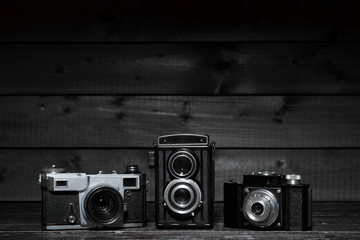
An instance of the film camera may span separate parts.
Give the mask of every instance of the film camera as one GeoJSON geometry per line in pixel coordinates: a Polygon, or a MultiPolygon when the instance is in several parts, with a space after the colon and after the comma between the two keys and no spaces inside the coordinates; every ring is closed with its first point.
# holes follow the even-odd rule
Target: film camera
{"type": "Polygon", "coordinates": [[[268,230],[311,230],[311,203],[312,197],[309,185],[300,183],[302,176],[293,174],[289,175],[277,175],[273,172],[264,171],[243,176],[243,183],[234,181],[224,182],[224,227],[231,227],[268,230]]]}
{"type": "Polygon", "coordinates": [[[96,174],[76,173],[66,173],[64,168],[58,168],[53,165],[52,167],[43,169],[39,177],[39,181],[42,191],[42,219],[43,229],[49,230],[72,229],[105,228],[136,227],[140,227],[145,225],[145,221],[146,179],[145,174],[140,173],[137,165],[128,165],[125,174],[119,174],[114,171],[110,174],[105,174],[100,171],[96,174]]]}
{"type": "Polygon", "coordinates": [[[150,152],[149,166],[155,166],[156,190],[156,197],[155,201],[156,209],[156,228],[212,228],[213,224],[214,177],[214,143],[209,144],[209,136],[205,135],[187,134],[175,134],[157,137],[159,138],[154,150],[150,152]]]}

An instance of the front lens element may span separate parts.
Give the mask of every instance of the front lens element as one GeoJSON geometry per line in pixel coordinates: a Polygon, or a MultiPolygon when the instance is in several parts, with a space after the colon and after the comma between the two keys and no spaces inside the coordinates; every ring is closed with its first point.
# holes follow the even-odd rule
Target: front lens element
{"type": "Polygon", "coordinates": [[[264,208],[262,204],[257,202],[255,203],[251,206],[251,210],[253,214],[259,216],[257,215],[261,215],[264,211],[264,208]]]}
{"type": "Polygon", "coordinates": [[[174,194],[174,198],[175,202],[181,206],[188,204],[191,199],[191,195],[189,191],[190,190],[184,189],[178,189],[174,194]]]}
{"type": "Polygon", "coordinates": [[[189,157],[185,156],[180,156],[176,158],[175,158],[172,165],[174,172],[178,174],[179,175],[184,176],[188,175],[191,170],[192,170],[193,166],[193,164],[189,157]]]}
{"type": "Polygon", "coordinates": [[[96,207],[97,212],[98,211],[103,212],[109,211],[109,209],[113,208],[114,204],[112,200],[113,199],[110,199],[106,197],[100,197],[94,201],[96,201],[95,205],[96,207]]]}

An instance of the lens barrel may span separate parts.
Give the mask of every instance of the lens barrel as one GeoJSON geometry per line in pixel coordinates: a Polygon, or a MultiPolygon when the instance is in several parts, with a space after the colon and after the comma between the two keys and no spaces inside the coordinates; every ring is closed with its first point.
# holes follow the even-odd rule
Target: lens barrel
{"type": "Polygon", "coordinates": [[[168,184],[165,190],[164,194],[164,198],[165,202],[169,209],[175,213],[180,215],[184,215],[189,214],[196,210],[200,204],[202,196],[200,188],[193,180],[189,179],[175,179],[168,184]]]}
{"type": "Polygon", "coordinates": [[[190,153],[189,151],[181,150],[180,150],[171,155],[168,162],[168,169],[172,176],[176,178],[188,178],[192,176],[196,172],[197,168],[197,160],[194,154],[190,153]]]}
{"type": "Polygon", "coordinates": [[[243,207],[243,213],[245,218],[249,223],[251,225],[257,227],[264,228],[269,226],[273,224],[276,220],[279,215],[279,203],[277,199],[274,194],[270,191],[265,189],[257,189],[249,192],[246,196],[244,200],[243,207]]]}
{"type": "Polygon", "coordinates": [[[104,225],[108,225],[116,222],[119,218],[123,217],[123,200],[120,194],[116,189],[109,187],[98,187],[91,190],[87,195],[84,204],[84,209],[86,216],[89,220],[95,224],[104,225]]]}

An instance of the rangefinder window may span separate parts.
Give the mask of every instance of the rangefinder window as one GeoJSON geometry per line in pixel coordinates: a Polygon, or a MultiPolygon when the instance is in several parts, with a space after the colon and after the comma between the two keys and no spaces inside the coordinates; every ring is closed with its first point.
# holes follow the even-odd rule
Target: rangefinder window
{"type": "Polygon", "coordinates": [[[137,178],[124,178],[123,181],[123,186],[126,187],[137,187],[137,178]]]}
{"type": "Polygon", "coordinates": [[[56,183],[56,187],[67,187],[67,181],[65,180],[57,180],[56,183]]]}

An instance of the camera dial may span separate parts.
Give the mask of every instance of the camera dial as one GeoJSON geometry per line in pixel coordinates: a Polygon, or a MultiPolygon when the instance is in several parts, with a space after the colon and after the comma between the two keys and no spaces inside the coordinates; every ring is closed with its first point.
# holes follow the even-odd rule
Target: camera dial
{"type": "Polygon", "coordinates": [[[67,170],[66,169],[62,167],[57,167],[56,165],[52,165],[48,167],[46,167],[42,169],[43,173],[63,173],[67,170]]]}
{"type": "Polygon", "coordinates": [[[266,176],[271,176],[275,175],[275,172],[269,171],[259,171],[261,172],[253,173],[253,175],[266,176]]]}
{"type": "Polygon", "coordinates": [[[132,174],[136,173],[140,173],[138,166],[139,165],[128,165],[126,168],[126,172],[124,173],[128,174],[132,173],[132,174]]]}
{"type": "Polygon", "coordinates": [[[276,198],[273,193],[265,189],[257,189],[247,194],[244,200],[243,209],[244,216],[248,222],[252,225],[256,227],[260,227],[262,228],[267,227],[273,224],[277,218],[279,214],[279,204],[276,198]]]}
{"type": "Polygon", "coordinates": [[[287,174],[289,175],[285,175],[285,177],[287,184],[292,185],[299,185],[301,181],[301,175],[293,174],[287,174]]]}

